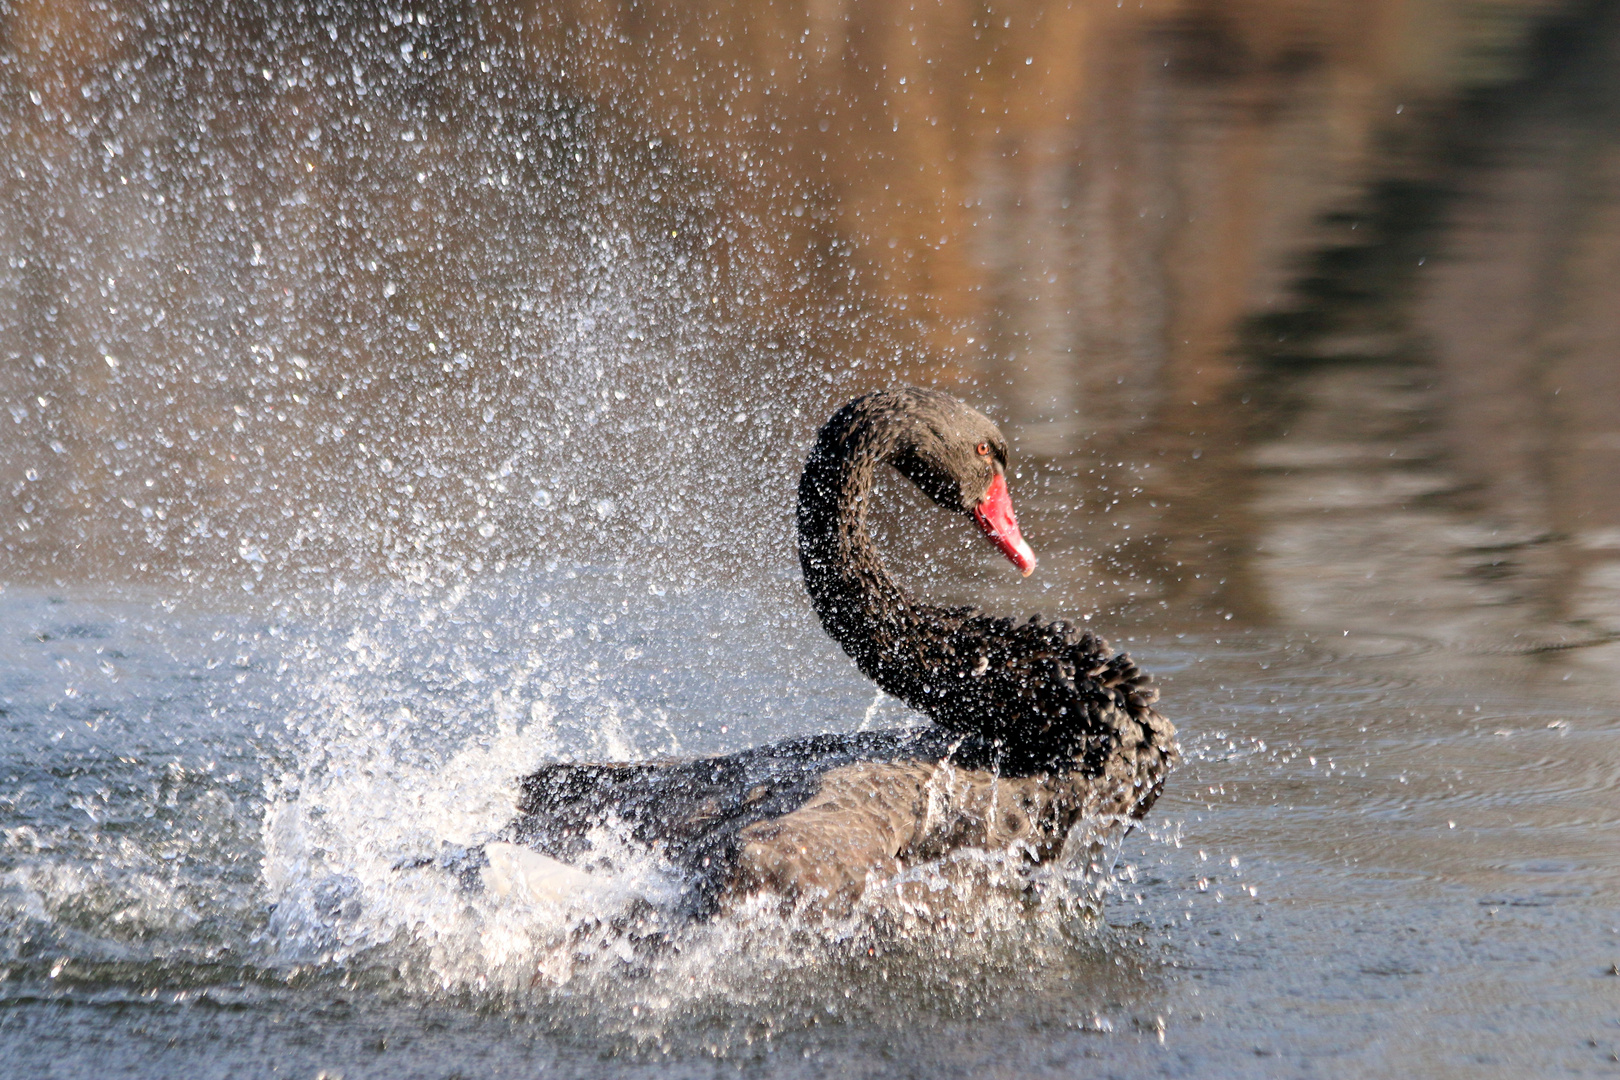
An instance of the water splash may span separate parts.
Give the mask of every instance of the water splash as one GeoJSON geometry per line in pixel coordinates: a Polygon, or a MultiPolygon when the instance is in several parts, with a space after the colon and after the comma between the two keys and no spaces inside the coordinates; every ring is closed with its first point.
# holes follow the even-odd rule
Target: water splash
{"type": "MultiPolygon", "coordinates": [[[[703,736],[680,721],[649,725],[646,712],[619,712],[585,656],[605,643],[585,635],[553,636],[552,648],[513,648],[503,634],[527,634],[529,615],[457,587],[431,603],[407,594],[383,603],[388,618],[331,644],[307,643],[284,771],[269,782],[262,837],[265,887],[275,909],[268,928],[279,963],[364,967],[387,955],[418,991],[490,994],[517,1000],[568,985],[591,996],[607,993],[628,973],[649,981],[641,991],[685,1008],[724,981],[756,979],[762,956],[810,971],[853,948],[914,949],[919,941],[954,941],[969,954],[1011,948],[987,939],[1056,933],[1075,920],[1093,930],[1123,827],[1100,821],[1076,830],[1058,863],[1033,873],[1023,852],[960,852],[871,885],[854,911],[835,915],[761,896],[745,899],[708,924],[692,924],[678,905],[687,883],[656,851],[627,841],[628,830],[607,819],[592,834],[589,854],[561,896],[521,887],[521,852],[492,851],[477,887],[444,867],[445,857],[492,841],[514,813],[517,778],[548,759],[636,760],[651,752],[680,753],[703,736]]],[[[941,791],[938,814],[952,813],[948,792],[941,791]]],[[[760,709],[754,729],[771,723],[771,710],[760,709]]],[[[846,695],[863,692],[852,678],[846,695]]]]}

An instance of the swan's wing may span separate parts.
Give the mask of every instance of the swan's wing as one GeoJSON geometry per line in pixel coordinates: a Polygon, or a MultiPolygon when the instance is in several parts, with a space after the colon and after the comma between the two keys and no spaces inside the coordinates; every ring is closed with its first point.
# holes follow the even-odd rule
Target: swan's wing
{"type": "Polygon", "coordinates": [[[1165,778],[1179,754],[1174,725],[1154,708],[1160,693],[1151,676],[1140,670],[1127,653],[1113,653],[1106,641],[1088,632],[1075,633],[1066,626],[1064,636],[1068,640],[1074,698],[1085,703],[1087,719],[1105,736],[1102,740],[1093,739],[1087,748],[1088,766],[1130,788],[1131,816],[1144,816],[1159,794],[1165,778]]]}
{"type": "Polygon", "coordinates": [[[1162,773],[1174,755],[1174,728],[1152,708],[1159,695],[1150,675],[1140,670],[1126,653],[1115,653],[1104,639],[1064,622],[1052,622],[1036,617],[1024,622],[980,616],[962,619],[939,666],[958,675],[934,710],[937,719],[957,730],[979,735],[993,743],[995,760],[1004,773],[1023,774],[1079,768],[1091,776],[1109,772],[1111,759],[1140,745],[1154,747],[1161,762],[1143,764],[1144,773],[1162,773]]]}
{"type": "Polygon", "coordinates": [[[816,791],[820,777],[833,768],[865,760],[938,760],[950,751],[950,736],[936,728],[816,735],[710,758],[608,764],[560,763],[545,766],[523,779],[517,816],[500,837],[570,863],[588,851],[590,830],[616,821],[626,827],[630,839],[660,848],[676,863],[718,859],[737,831],[756,820],[792,812],[816,791]]]}
{"type": "Polygon", "coordinates": [[[486,890],[500,898],[532,903],[566,903],[587,889],[592,879],[587,872],[525,847],[503,842],[491,842],[482,847],[487,863],[482,871],[482,882],[486,890]]]}

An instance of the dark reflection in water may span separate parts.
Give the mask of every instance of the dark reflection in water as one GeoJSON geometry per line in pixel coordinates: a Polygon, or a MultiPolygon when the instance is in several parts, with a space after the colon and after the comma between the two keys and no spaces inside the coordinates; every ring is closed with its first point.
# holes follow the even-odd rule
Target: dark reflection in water
{"type": "Polygon", "coordinates": [[[883,1075],[1610,1075],[1620,1043],[1615,999],[1620,621],[1620,7],[1543,1],[904,4],[815,1],[800,6],[0,4],[0,631],[1,635],[0,1062],[82,1076],[189,1061],[200,1075],[283,1066],[364,1075],[620,1071],[883,1075]],[[302,872],[273,819],[304,784],[308,834],[415,813],[432,792],[372,745],[403,715],[449,748],[504,746],[513,716],[556,716],[555,752],[621,755],[726,749],[802,731],[901,721],[820,636],[798,594],[789,509],[805,440],[834,402],[901,379],[951,386],[994,412],[1016,444],[1015,496],[1042,570],[1020,583],[959,526],[895,483],[877,522],[886,551],[919,588],[1008,610],[1070,614],[1115,631],[1163,679],[1189,758],[1123,863],[1098,936],[1029,960],[835,956],[823,966],[751,969],[691,999],[664,982],[530,999],[424,994],[407,961],[307,960],[281,930],[302,872]],[[409,803],[344,804],[337,763],[409,803]]]}

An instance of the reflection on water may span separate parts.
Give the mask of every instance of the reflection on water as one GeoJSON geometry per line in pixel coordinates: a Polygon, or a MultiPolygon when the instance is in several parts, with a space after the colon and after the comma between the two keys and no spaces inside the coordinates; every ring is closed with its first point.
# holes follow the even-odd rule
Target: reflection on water
{"type": "Polygon", "coordinates": [[[1583,661],[1608,667],[1616,625],[1612,589],[1615,522],[1620,522],[1620,460],[1612,431],[1616,340],[1601,252],[1613,246],[1613,178],[1592,164],[1614,154],[1613,16],[1545,45],[1545,78],[1480,104],[1458,141],[1463,162],[1431,164],[1426,184],[1445,193],[1438,214],[1424,209],[1442,197],[1409,192],[1387,194],[1354,223],[1383,234],[1377,258],[1329,250],[1305,288],[1316,295],[1314,328],[1301,314],[1260,320],[1254,332],[1269,360],[1256,374],[1257,391],[1284,397],[1266,434],[1242,451],[1260,471],[1253,503],[1262,521],[1253,538],[1270,617],[1306,625],[1406,629],[1461,647],[1529,652],[1583,646],[1583,661]],[[1397,259],[1409,262],[1404,272],[1368,275],[1397,259]],[[1401,213],[1421,220],[1400,234],[1401,213]]]}
{"type": "Polygon", "coordinates": [[[423,4],[321,13],[293,5],[14,4],[0,8],[0,632],[1,636],[0,1061],[86,1074],[159,1067],[446,1074],[476,1053],[487,1073],[712,1072],[717,1059],[768,1074],[1603,1074],[1620,1048],[1613,1009],[1617,673],[1620,669],[1620,215],[1620,7],[1509,1],[915,5],[818,2],[797,6],[423,4]],[[834,402],[899,378],[945,385],[990,408],[1016,443],[1015,496],[1042,570],[1022,583],[902,483],[882,491],[881,542],[918,587],[1008,610],[1072,614],[1114,631],[1163,681],[1189,757],[1112,882],[1105,928],[1040,923],[985,936],[863,926],[803,943],[779,927],[708,941],[632,980],[605,950],[569,990],[524,983],[545,950],[503,915],[391,885],[401,843],[498,820],[519,758],[719,751],[798,732],[906,722],[820,635],[798,591],[789,510],[805,441],[834,402]]]}
{"type": "Polygon", "coordinates": [[[1436,3],[1419,7],[1258,4],[1249,9],[1032,5],[1016,12],[815,6],[800,14],[607,7],[569,16],[422,6],[376,19],[20,7],[9,16],[5,304],[4,559],[18,581],[144,577],[336,589],[351,564],[435,581],[520,556],[656,560],[674,584],[708,579],[713,559],[792,565],[785,519],[802,443],[831,402],[896,378],[943,380],[999,410],[1048,502],[1028,511],[1068,608],[1192,601],[1248,622],[1342,623],[1350,596],[1374,620],[1373,587],[1503,625],[1441,634],[1498,637],[1511,622],[1543,644],[1595,641],[1616,628],[1614,386],[1611,19],[1600,13],[1568,26],[1539,6],[1436,3]],[[705,523],[708,504],[735,508],[723,530],[705,523]],[[1327,575],[1355,561],[1356,590],[1327,575]]]}

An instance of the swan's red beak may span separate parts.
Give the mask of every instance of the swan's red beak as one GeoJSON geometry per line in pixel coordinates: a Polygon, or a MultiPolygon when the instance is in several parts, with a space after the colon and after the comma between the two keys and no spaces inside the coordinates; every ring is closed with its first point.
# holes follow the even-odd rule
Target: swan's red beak
{"type": "Polygon", "coordinates": [[[1022,538],[1004,475],[997,473],[987,493],[973,511],[974,518],[985,534],[1020,571],[1026,577],[1032,573],[1037,563],[1036,556],[1026,541],[1022,538]]]}

